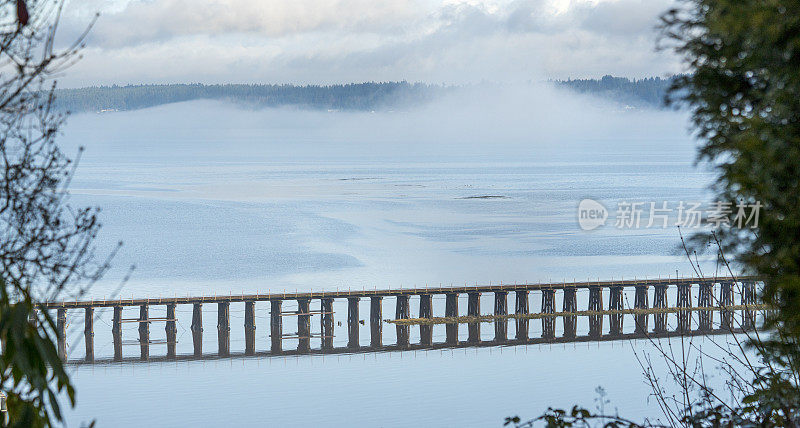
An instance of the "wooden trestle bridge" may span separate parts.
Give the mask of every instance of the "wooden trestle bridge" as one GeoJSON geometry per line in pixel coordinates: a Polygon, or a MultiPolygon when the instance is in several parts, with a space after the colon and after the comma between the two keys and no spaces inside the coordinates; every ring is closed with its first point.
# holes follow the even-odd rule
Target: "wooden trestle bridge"
{"type": "Polygon", "coordinates": [[[85,311],[84,339],[86,351],[82,362],[92,363],[129,361],[134,359],[123,356],[122,323],[137,323],[140,357],[134,360],[156,360],[215,358],[257,355],[280,355],[382,351],[545,343],[555,343],[735,333],[755,328],[756,312],[765,309],[756,302],[758,279],[753,277],[687,278],[533,284],[507,284],[429,288],[282,293],[196,297],[185,297],[51,302],[39,304],[40,310],[55,310],[59,353],[66,360],[67,310],[85,311]],[[112,330],[114,357],[94,359],[94,311],[98,308],[113,308],[112,330]],[[192,305],[191,327],[193,354],[177,355],[176,309],[177,305],[192,305]],[[210,355],[203,353],[203,304],[216,304],[218,353],[210,355]],[[244,350],[230,351],[230,304],[244,304],[244,350]],[[269,349],[257,350],[255,302],[269,302],[270,338],[269,349]],[[347,299],[347,346],[334,347],[334,303],[335,299],[347,299]],[[368,347],[359,343],[359,302],[368,298],[370,302],[369,326],[370,338],[368,347]],[[165,322],[166,340],[154,341],[150,339],[150,324],[165,322]],[[485,293],[493,293],[494,311],[488,315],[481,313],[481,296],[485,293]],[[383,323],[395,324],[396,343],[383,344],[383,323]],[[395,319],[388,320],[383,317],[383,298],[395,299],[395,319]],[[541,292],[540,312],[530,313],[529,294],[534,291],[541,292]],[[433,343],[434,324],[445,324],[446,340],[440,343],[433,343]],[[494,323],[494,340],[481,339],[481,323],[494,323]],[[284,325],[286,317],[297,317],[297,334],[284,334],[284,325]],[[433,295],[445,296],[444,314],[434,315],[433,295]],[[529,322],[541,318],[541,337],[529,337],[529,322]],[[150,356],[150,344],[166,342],[166,355],[150,356]],[[419,296],[419,318],[411,318],[409,301],[412,296],[419,296]],[[577,290],[588,290],[588,303],[584,311],[578,308],[577,290]],[[578,336],[578,317],[588,317],[588,334],[578,336]],[[150,307],[166,306],[166,317],[149,317],[150,307]],[[127,307],[138,307],[138,318],[124,318],[122,310],[127,307]],[[623,323],[626,315],[634,320],[634,332],[623,333],[623,323]],[[409,328],[419,325],[419,343],[410,343],[409,328]],[[459,310],[459,295],[467,295],[466,315],[459,310]],[[319,332],[312,333],[311,316],[320,316],[319,332]],[[285,339],[297,339],[297,349],[283,349],[285,339]],[[515,338],[508,338],[508,320],[513,320],[516,327],[515,338]],[[283,311],[283,302],[297,302],[297,311],[283,311]],[[468,324],[466,341],[459,337],[459,324],[468,324]],[[513,314],[508,311],[508,293],[515,294],[513,314]],[[624,290],[633,291],[633,305],[626,303],[629,293],[624,290]],[[670,314],[676,321],[675,326],[667,325],[670,314]],[[557,292],[563,304],[556,309],[557,292]],[[556,338],[558,318],[563,322],[556,338]],[[320,345],[312,349],[312,339],[320,345]],[[604,318],[609,320],[604,330],[604,318]],[[716,322],[714,312],[720,313],[716,322]]]}

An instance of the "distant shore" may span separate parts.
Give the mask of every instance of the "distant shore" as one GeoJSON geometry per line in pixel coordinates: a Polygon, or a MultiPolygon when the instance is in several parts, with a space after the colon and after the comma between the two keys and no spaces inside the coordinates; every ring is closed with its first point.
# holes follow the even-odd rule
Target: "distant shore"
{"type": "MultiPolygon", "coordinates": [[[[231,101],[258,108],[271,107],[290,107],[319,110],[344,111],[370,111],[409,108],[429,102],[464,86],[455,86],[404,82],[373,82],[332,85],[246,84],[159,84],[91,87],[56,90],[56,106],[60,109],[75,113],[88,112],[109,112],[134,110],[172,103],[206,99],[231,101]]],[[[636,80],[605,75],[602,79],[553,80],[548,83],[580,93],[589,94],[637,108],[660,108],[671,80],[655,77],[636,80]]]]}

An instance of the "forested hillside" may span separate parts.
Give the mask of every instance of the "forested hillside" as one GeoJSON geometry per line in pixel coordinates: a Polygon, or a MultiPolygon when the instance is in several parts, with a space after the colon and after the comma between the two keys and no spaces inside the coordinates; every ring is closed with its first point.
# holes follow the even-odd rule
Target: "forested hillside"
{"type": "Polygon", "coordinates": [[[369,83],[322,86],[314,85],[301,86],[287,85],[225,84],[219,85],[185,84],[109,86],[56,90],[58,107],[74,112],[113,110],[132,110],[170,103],[202,99],[214,99],[234,101],[258,107],[270,107],[293,106],[303,108],[345,110],[369,110],[395,108],[412,103],[420,103],[438,96],[449,89],[447,87],[417,83],[398,82],[369,83]]]}
{"type": "Polygon", "coordinates": [[[637,107],[654,107],[659,108],[663,107],[663,100],[672,80],[655,77],[633,80],[607,75],[599,79],[583,79],[559,81],[554,81],[557,85],[562,86],[581,93],[585,93],[637,107]]]}
{"type": "MultiPolygon", "coordinates": [[[[225,84],[219,85],[185,84],[107,86],[57,90],[57,107],[73,112],[88,112],[133,110],[171,103],[202,99],[228,100],[255,107],[282,107],[287,106],[310,109],[367,111],[404,108],[430,101],[458,88],[454,86],[449,86],[402,82],[370,82],[339,85],[320,86],[316,85],[225,84]]],[[[605,99],[636,107],[660,108],[664,94],[671,81],[657,77],[638,80],[606,76],[600,79],[551,81],[555,84],[578,92],[596,95],[605,99]]]]}

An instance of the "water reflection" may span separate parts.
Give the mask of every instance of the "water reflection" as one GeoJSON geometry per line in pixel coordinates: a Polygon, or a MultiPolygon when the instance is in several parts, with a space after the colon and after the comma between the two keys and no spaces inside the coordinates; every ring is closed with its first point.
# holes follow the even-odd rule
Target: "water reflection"
{"type": "MultiPolygon", "coordinates": [[[[610,333],[599,335],[575,335],[573,331],[557,337],[551,332],[546,332],[540,337],[530,338],[521,333],[522,329],[518,329],[516,337],[511,339],[504,335],[508,320],[496,321],[495,340],[476,340],[471,336],[465,341],[459,341],[455,334],[448,334],[445,342],[433,342],[431,334],[432,325],[420,325],[420,343],[408,343],[410,326],[406,325],[397,325],[397,343],[387,345],[372,343],[368,346],[360,346],[356,343],[348,342],[347,346],[334,347],[329,345],[318,348],[312,348],[307,344],[311,338],[319,338],[325,341],[331,339],[317,335],[310,335],[305,338],[299,338],[297,349],[285,350],[255,351],[249,347],[242,352],[230,352],[228,346],[220,344],[218,353],[201,353],[202,349],[195,346],[194,353],[174,355],[174,342],[170,352],[163,356],[150,356],[145,359],[134,357],[67,360],[67,365],[92,365],[181,361],[235,359],[255,357],[262,358],[266,357],[270,358],[303,355],[335,355],[454,349],[525,346],[529,345],[579,343],[639,340],[656,340],[665,338],[738,334],[746,332],[746,329],[727,328],[703,329],[684,331],[679,328],[671,331],[656,332],[610,333]]],[[[448,331],[457,330],[458,324],[447,324],[448,331]]],[[[469,323],[470,329],[480,328],[480,323],[469,323]]],[[[548,318],[542,322],[554,322],[554,318],[548,318]]],[[[528,320],[518,319],[526,324],[528,320]]]]}

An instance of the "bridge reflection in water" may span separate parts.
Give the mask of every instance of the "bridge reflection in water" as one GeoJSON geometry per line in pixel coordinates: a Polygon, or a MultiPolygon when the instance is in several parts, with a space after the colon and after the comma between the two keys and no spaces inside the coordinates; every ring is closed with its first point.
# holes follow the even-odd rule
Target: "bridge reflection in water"
{"type": "Polygon", "coordinates": [[[443,342],[426,345],[419,343],[404,345],[395,344],[376,346],[366,346],[355,348],[347,346],[326,349],[316,348],[305,350],[296,349],[275,352],[267,351],[250,353],[240,352],[232,352],[225,355],[217,353],[197,354],[180,354],[172,356],[151,356],[145,360],[137,357],[85,359],[66,360],[68,365],[102,365],[137,364],[155,362],[190,361],[253,358],[267,358],[309,355],[348,355],[374,353],[478,348],[499,347],[506,347],[530,345],[601,342],[668,338],[677,337],[723,335],[743,333],[747,330],[740,329],[715,329],[706,331],[674,331],[659,333],[637,333],[607,334],[600,336],[587,336],[544,338],[531,338],[523,340],[514,339],[506,340],[484,340],[475,342],[461,341],[455,344],[443,342]]]}
{"type": "Polygon", "coordinates": [[[757,279],[739,278],[645,280],[457,287],[228,296],[114,300],[45,303],[39,306],[42,310],[57,310],[58,352],[67,360],[67,311],[83,310],[85,357],[66,361],[71,364],[110,364],[147,361],[177,361],[231,358],[362,353],[609,341],[739,333],[756,327],[757,313],[765,308],[756,303],[757,279]],[[112,332],[113,356],[95,358],[94,339],[95,312],[97,308],[113,308],[112,332]],[[177,353],[177,305],[191,305],[192,353],[177,353]],[[217,304],[217,349],[214,353],[203,352],[203,303],[217,304]],[[244,304],[244,351],[230,351],[230,304],[244,304]],[[256,320],[256,302],[269,302],[269,351],[257,351],[256,320]],[[346,335],[346,346],[334,345],[335,319],[334,302],[347,300],[346,335]],[[359,315],[361,298],[369,298],[369,346],[361,343],[360,326],[367,323],[359,315]],[[138,324],[138,339],[124,342],[122,336],[124,323],[138,324]],[[383,319],[384,297],[394,298],[395,319],[383,319]],[[165,340],[151,340],[150,325],[154,323],[164,323],[165,340]],[[481,312],[482,294],[492,293],[493,312],[488,315],[481,312]],[[125,343],[138,345],[139,357],[124,356],[122,350],[125,343]],[[284,324],[287,319],[296,319],[297,333],[284,334],[284,324]],[[384,343],[384,326],[392,326],[395,334],[391,344],[384,343]],[[443,314],[434,314],[434,296],[443,296],[443,314]],[[150,345],[166,344],[166,354],[150,355],[150,345]],[[434,341],[433,330],[439,324],[445,329],[444,341],[434,341]],[[138,308],[138,317],[123,318],[125,307],[138,308]],[[531,311],[530,298],[534,292],[541,300],[535,311],[531,311]],[[152,306],[166,311],[164,316],[149,316],[152,306]],[[508,311],[508,294],[515,296],[513,314],[508,311]],[[412,296],[419,314],[417,318],[410,317],[412,296]],[[459,310],[460,297],[466,297],[466,315],[459,310]],[[319,318],[318,332],[312,330],[311,318],[319,318]],[[285,310],[283,303],[296,302],[295,310],[285,310]],[[515,326],[513,337],[508,337],[509,321],[515,326]],[[532,323],[540,324],[541,328],[531,335],[532,323]],[[494,331],[480,331],[488,322],[494,331]],[[287,341],[296,342],[296,347],[288,350],[287,341]],[[460,334],[460,326],[466,326],[465,334],[460,334]]]}

